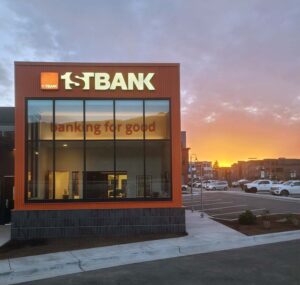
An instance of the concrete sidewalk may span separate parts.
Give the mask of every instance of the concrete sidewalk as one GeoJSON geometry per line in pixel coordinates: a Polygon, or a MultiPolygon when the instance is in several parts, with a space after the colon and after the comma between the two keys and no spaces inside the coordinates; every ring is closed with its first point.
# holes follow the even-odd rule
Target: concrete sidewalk
{"type": "Polygon", "coordinates": [[[11,226],[9,225],[0,225],[0,247],[2,246],[9,241],[10,241],[11,231],[11,226]]]}
{"type": "Polygon", "coordinates": [[[176,257],[217,251],[251,246],[300,239],[300,231],[296,231],[255,236],[249,237],[214,221],[207,217],[201,218],[199,212],[194,212],[186,211],[186,217],[188,236],[177,238],[149,241],[96,248],[33,256],[0,261],[0,284],[12,284],[41,279],[54,277],[62,275],[117,266],[176,257]]]}

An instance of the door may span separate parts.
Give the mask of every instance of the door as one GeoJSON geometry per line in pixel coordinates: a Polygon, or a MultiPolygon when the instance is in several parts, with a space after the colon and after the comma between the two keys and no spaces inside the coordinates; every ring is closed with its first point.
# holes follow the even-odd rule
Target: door
{"type": "Polygon", "coordinates": [[[300,182],[295,182],[291,184],[290,190],[290,194],[300,194],[300,182]]]}
{"type": "Polygon", "coordinates": [[[87,189],[86,194],[86,198],[91,199],[104,199],[108,198],[108,174],[106,173],[101,172],[97,171],[87,171],[86,174],[86,187],[87,189]]]}
{"type": "Polygon", "coordinates": [[[259,191],[269,191],[271,187],[271,183],[268,181],[261,181],[259,184],[259,191]]]}
{"type": "MultiPolygon", "coordinates": [[[[69,172],[67,171],[56,171],[55,174],[55,199],[69,199],[70,194],[69,179],[69,172]]],[[[51,171],[49,174],[49,185],[53,185],[53,174],[51,171]]],[[[53,191],[52,188],[50,192],[53,191]]]]}
{"type": "Polygon", "coordinates": [[[2,180],[1,179],[0,200],[0,224],[2,224],[9,223],[11,219],[11,210],[12,210],[14,206],[13,199],[14,179],[14,177],[12,176],[4,176],[2,180]]]}
{"type": "Polygon", "coordinates": [[[270,191],[272,185],[270,181],[265,181],[264,190],[266,191],[270,191]]]}

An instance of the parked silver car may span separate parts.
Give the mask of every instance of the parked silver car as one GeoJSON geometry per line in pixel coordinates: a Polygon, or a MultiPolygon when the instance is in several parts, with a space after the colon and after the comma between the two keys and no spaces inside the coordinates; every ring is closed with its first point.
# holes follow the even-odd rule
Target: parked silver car
{"type": "Polygon", "coordinates": [[[211,184],[218,182],[217,180],[204,180],[202,184],[205,189],[208,189],[208,186],[211,184]]]}
{"type": "Polygon", "coordinates": [[[211,183],[207,186],[207,188],[205,189],[210,190],[228,190],[228,182],[226,181],[219,181],[211,183]]]}

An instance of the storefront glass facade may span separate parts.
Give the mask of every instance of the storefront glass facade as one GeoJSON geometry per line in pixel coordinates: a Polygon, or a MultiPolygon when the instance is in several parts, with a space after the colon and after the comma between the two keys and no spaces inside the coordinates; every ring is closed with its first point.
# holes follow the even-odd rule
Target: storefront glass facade
{"type": "Polygon", "coordinates": [[[166,99],[149,100],[135,99],[113,100],[97,99],[26,99],[26,106],[26,168],[26,186],[25,194],[27,202],[42,201],[85,201],[142,200],[171,200],[171,158],[170,125],[170,101],[166,99]]]}

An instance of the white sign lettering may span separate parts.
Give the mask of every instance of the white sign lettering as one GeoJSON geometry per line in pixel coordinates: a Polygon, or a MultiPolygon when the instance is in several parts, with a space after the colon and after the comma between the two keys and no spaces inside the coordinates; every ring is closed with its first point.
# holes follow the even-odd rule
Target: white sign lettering
{"type": "Polygon", "coordinates": [[[95,90],[118,90],[116,89],[125,90],[144,90],[146,86],[147,90],[156,90],[151,81],[155,73],[149,73],[145,75],[144,73],[128,73],[126,78],[121,72],[116,72],[112,78],[109,73],[82,72],[82,76],[74,75],[73,80],[70,77],[74,74],[71,72],[67,72],[60,76],[64,83],[65,89],[70,90],[76,87],[83,86],[82,89],[85,90],[91,90],[91,79],[94,78],[94,86],[93,86],[95,90]]]}

